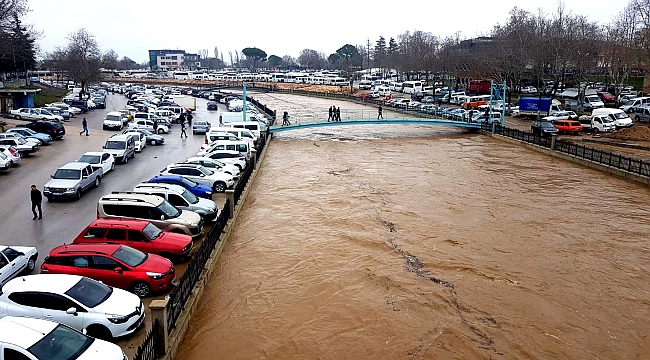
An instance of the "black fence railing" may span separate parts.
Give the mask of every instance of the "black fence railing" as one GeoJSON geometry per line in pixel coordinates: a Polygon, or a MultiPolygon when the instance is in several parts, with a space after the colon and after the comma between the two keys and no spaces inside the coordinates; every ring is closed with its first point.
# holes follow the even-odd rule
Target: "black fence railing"
{"type": "Polygon", "coordinates": [[[257,100],[249,96],[247,96],[247,100],[254,104],[256,107],[265,113],[270,117],[275,120],[276,118],[276,111],[269,108],[265,105],[261,103],[257,100]]]}
{"type": "Polygon", "coordinates": [[[152,329],[148,332],[143,341],[138,347],[133,357],[133,360],[153,360],[157,359],[159,355],[158,350],[160,345],[158,343],[159,339],[156,335],[160,325],[155,318],[152,325],[152,329]]]}
{"type": "Polygon", "coordinates": [[[228,199],[212,227],[204,239],[199,249],[194,255],[182,277],[180,278],[178,286],[175,287],[171,293],[167,305],[167,329],[169,334],[173,330],[180,315],[185,305],[202,273],[206,262],[211,255],[230,216],[230,210],[229,201],[228,199]]]}
{"type": "Polygon", "coordinates": [[[239,202],[239,200],[249,180],[253,170],[253,166],[247,166],[244,172],[241,176],[239,181],[235,187],[234,192],[234,201],[235,207],[239,202]]]}
{"type": "MultiPolygon", "coordinates": [[[[560,140],[556,140],[554,150],[563,153],[628,172],[641,176],[650,177],[650,162],[598,149],[593,148],[567,141],[560,140]]],[[[536,135],[529,132],[519,130],[500,126],[496,126],[495,133],[501,135],[537,145],[551,149],[552,137],[536,135]]],[[[487,131],[492,131],[492,125],[483,125],[481,128],[487,131]]]]}

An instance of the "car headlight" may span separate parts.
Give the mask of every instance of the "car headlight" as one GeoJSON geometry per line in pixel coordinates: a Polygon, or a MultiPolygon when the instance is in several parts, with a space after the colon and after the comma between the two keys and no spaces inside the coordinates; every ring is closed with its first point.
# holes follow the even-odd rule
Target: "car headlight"
{"type": "Polygon", "coordinates": [[[115,324],[121,324],[126,322],[129,320],[129,316],[127,315],[123,315],[105,314],[106,318],[111,322],[115,324]]]}
{"type": "Polygon", "coordinates": [[[76,190],[73,188],[68,188],[67,191],[69,192],[73,192],[76,190]]]}
{"type": "Polygon", "coordinates": [[[163,278],[165,276],[161,273],[151,272],[146,272],[146,275],[155,280],[158,280],[163,278]]]}

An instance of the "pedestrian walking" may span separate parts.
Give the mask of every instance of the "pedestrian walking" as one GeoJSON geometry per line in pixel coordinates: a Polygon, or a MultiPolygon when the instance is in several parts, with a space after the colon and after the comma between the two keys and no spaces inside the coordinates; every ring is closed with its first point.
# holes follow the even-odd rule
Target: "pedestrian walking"
{"type": "Polygon", "coordinates": [[[332,105],[329,109],[328,123],[329,122],[331,122],[329,121],[334,119],[332,119],[333,115],[333,107],[332,105]]]}
{"type": "Polygon", "coordinates": [[[85,131],[87,137],[88,136],[89,136],[87,124],[87,122],[86,118],[83,118],[82,123],[82,131],[78,134],[82,135],[85,131]]]}
{"type": "Polygon", "coordinates": [[[383,119],[383,115],[382,114],[383,110],[381,104],[378,109],[378,115],[377,119],[381,119],[379,118],[383,119]]]}
{"type": "Polygon", "coordinates": [[[438,106],[440,109],[442,101],[440,97],[438,99],[438,106]]]}
{"type": "Polygon", "coordinates": [[[471,122],[473,118],[474,112],[474,111],[472,108],[469,112],[469,122],[471,122]]]}
{"type": "Polygon", "coordinates": [[[285,111],[283,115],[283,121],[282,126],[288,125],[286,126],[290,125],[288,112],[285,111]]]}
{"type": "Polygon", "coordinates": [[[188,137],[186,131],[186,123],[184,119],[181,123],[181,132],[180,137],[182,138],[184,134],[185,136],[186,139],[188,137]]]}
{"type": "Polygon", "coordinates": [[[336,107],[336,119],[338,120],[335,120],[340,122],[341,120],[340,108],[339,106],[337,109],[336,107]]]}
{"type": "Polygon", "coordinates": [[[193,117],[190,110],[187,114],[186,117],[188,125],[188,127],[191,127],[192,125],[192,121],[193,117]]]}
{"type": "Polygon", "coordinates": [[[31,185],[30,197],[31,199],[33,216],[33,220],[40,219],[42,219],[42,209],[41,205],[42,201],[42,195],[40,191],[36,188],[36,185],[31,185]],[[36,209],[38,209],[38,217],[37,214],[36,209]]]}
{"type": "Polygon", "coordinates": [[[183,124],[185,121],[185,113],[181,113],[178,120],[179,120],[179,124],[183,124]]]}
{"type": "Polygon", "coordinates": [[[154,118],[153,123],[153,127],[154,133],[158,134],[157,133],[158,126],[158,122],[157,118],[154,118]]]}

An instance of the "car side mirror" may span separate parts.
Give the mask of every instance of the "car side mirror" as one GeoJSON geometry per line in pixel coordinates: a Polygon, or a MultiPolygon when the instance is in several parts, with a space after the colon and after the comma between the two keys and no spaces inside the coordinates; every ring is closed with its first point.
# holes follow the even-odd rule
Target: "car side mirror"
{"type": "Polygon", "coordinates": [[[77,312],[76,308],[72,307],[66,310],[66,314],[77,316],[78,315],[77,312]]]}
{"type": "Polygon", "coordinates": [[[87,335],[87,329],[82,329],[82,333],[85,335],[87,335]]]}
{"type": "Polygon", "coordinates": [[[166,219],[165,215],[161,215],[160,218],[160,220],[164,220],[163,221],[166,219]]]}
{"type": "Polygon", "coordinates": [[[52,178],[54,178],[54,176],[52,175],[49,176],[52,178]]]}
{"type": "Polygon", "coordinates": [[[115,268],[114,271],[119,274],[122,274],[123,270],[123,268],[119,266],[115,268]]]}
{"type": "Polygon", "coordinates": [[[82,178],[82,179],[86,179],[89,177],[87,175],[83,175],[82,178]]]}
{"type": "Polygon", "coordinates": [[[106,146],[102,146],[102,149],[106,148],[104,147],[106,146]]]}

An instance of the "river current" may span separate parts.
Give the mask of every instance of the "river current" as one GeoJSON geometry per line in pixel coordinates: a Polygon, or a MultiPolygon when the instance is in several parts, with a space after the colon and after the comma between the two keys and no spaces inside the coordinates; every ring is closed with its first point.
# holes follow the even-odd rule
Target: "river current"
{"type": "Polygon", "coordinates": [[[233,235],[226,246],[177,355],[177,359],[626,359],[650,359],[650,247],[648,243],[650,208],[648,188],[483,135],[444,128],[384,125],[313,129],[279,134],[273,139],[243,207],[233,235]]]}

